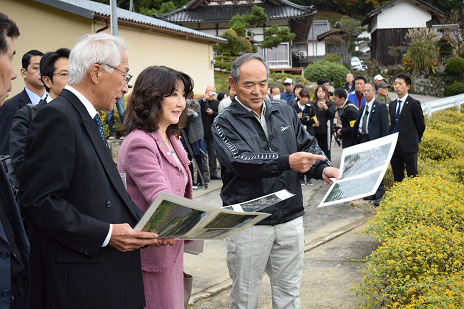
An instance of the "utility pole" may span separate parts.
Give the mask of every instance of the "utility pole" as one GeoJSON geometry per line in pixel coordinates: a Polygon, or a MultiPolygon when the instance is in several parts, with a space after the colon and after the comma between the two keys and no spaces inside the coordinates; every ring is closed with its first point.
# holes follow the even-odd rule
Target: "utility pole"
{"type": "Polygon", "coordinates": [[[113,36],[117,36],[118,34],[118,25],[117,20],[118,22],[117,11],[117,0],[110,0],[111,12],[111,33],[113,36]]]}

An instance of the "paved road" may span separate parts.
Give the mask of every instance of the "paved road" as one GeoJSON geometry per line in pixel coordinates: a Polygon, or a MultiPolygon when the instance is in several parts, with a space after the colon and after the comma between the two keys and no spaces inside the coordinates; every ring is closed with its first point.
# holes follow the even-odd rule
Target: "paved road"
{"type": "MultiPolygon", "coordinates": [[[[349,203],[320,208],[316,207],[330,187],[322,181],[313,181],[313,185],[303,186],[304,203],[306,212],[304,216],[305,238],[305,275],[304,284],[313,285],[321,280],[320,276],[327,271],[322,269],[322,274],[313,274],[313,269],[317,264],[324,268],[324,263],[318,262],[314,264],[309,261],[313,258],[311,254],[312,250],[327,243],[341,235],[365,223],[374,213],[371,207],[354,207],[349,203]],[[320,279],[312,281],[312,277],[320,279]]],[[[195,304],[190,308],[225,308],[231,283],[225,261],[226,251],[224,241],[206,241],[204,253],[198,256],[185,254],[185,271],[193,275],[194,281],[193,294],[191,300],[195,304]]],[[[219,194],[221,181],[212,181],[208,190],[194,191],[194,197],[196,201],[210,205],[221,205],[219,194]]],[[[260,301],[260,307],[265,308],[270,299],[269,283],[266,275],[266,279],[261,290],[263,294],[260,301]]],[[[333,162],[335,166],[339,166],[339,160],[341,153],[341,147],[334,146],[332,150],[333,162]]],[[[310,308],[303,304],[311,301],[306,295],[302,300],[302,308],[310,308]]],[[[347,291],[351,286],[351,279],[343,282],[347,284],[347,291]]],[[[316,308],[345,308],[343,307],[320,307],[316,308]]],[[[348,271],[351,274],[354,268],[348,271]]],[[[331,280],[338,281],[336,277],[331,280]]]]}

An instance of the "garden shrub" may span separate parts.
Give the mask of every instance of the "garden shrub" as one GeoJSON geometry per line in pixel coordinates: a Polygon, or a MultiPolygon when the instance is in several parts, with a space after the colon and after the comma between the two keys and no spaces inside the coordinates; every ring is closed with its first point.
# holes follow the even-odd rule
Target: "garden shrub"
{"type": "Polygon", "coordinates": [[[230,72],[231,70],[232,62],[226,62],[216,61],[214,65],[214,67],[225,71],[230,72]]]}
{"type": "Polygon", "coordinates": [[[454,228],[460,232],[464,232],[464,202],[461,198],[464,194],[464,185],[449,179],[445,179],[436,174],[411,178],[407,178],[400,183],[395,184],[393,188],[385,194],[385,198],[378,210],[376,217],[372,220],[369,226],[366,230],[374,235],[379,241],[383,242],[390,238],[394,238],[397,232],[409,226],[415,226],[419,224],[430,225],[435,225],[447,229],[454,228]]]}
{"type": "Polygon", "coordinates": [[[456,75],[458,76],[464,72],[464,59],[459,57],[455,57],[448,59],[446,62],[445,69],[446,67],[446,73],[450,75],[456,75]]]}
{"type": "Polygon", "coordinates": [[[305,78],[311,81],[315,81],[316,82],[326,78],[330,80],[333,84],[335,88],[341,87],[345,82],[346,74],[350,72],[346,67],[341,64],[327,61],[321,62],[315,62],[309,65],[305,68],[304,73],[305,78]]]}
{"type": "Polygon", "coordinates": [[[462,141],[451,135],[445,134],[437,130],[426,130],[422,138],[420,145],[419,158],[422,159],[430,159],[438,161],[450,159],[454,157],[458,157],[464,155],[464,145],[462,141]]]}
{"type": "Polygon", "coordinates": [[[452,96],[464,93],[464,83],[456,81],[446,88],[446,92],[447,96],[452,96]]]}
{"type": "Polygon", "coordinates": [[[389,238],[371,255],[371,259],[367,263],[363,279],[356,289],[357,294],[361,296],[360,301],[362,308],[461,308],[464,293],[463,276],[464,254],[464,234],[460,231],[450,228],[445,228],[435,225],[418,224],[407,226],[403,229],[396,232],[398,237],[389,238]],[[448,280],[451,275],[454,280],[448,280]]]}

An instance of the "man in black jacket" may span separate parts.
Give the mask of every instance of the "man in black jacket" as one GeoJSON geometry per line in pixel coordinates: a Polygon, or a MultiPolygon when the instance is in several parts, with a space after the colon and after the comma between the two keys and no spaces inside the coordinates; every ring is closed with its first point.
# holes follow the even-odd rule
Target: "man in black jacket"
{"type": "Polygon", "coordinates": [[[347,99],[347,93],[345,89],[341,88],[337,88],[334,92],[333,101],[337,107],[341,107],[342,112],[340,116],[342,127],[337,127],[337,135],[342,138],[342,148],[346,148],[353,145],[353,137],[352,139],[354,125],[358,116],[358,107],[352,102],[347,99]]]}
{"type": "Polygon", "coordinates": [[[394,89],[399,98],[389,104],[391,124],[391,133],[399,132],[398,142],[391,160],[391,164],[395,181],[399,182],[404,179],[404,171],[406,167],[407,176],[416,176],[418,172],[417,167],[419,144],[425,130],[425,124],[423,112],[420,102],[408,95],[408,91],[411,85],[411,80],[409,76],[405,74],[400,74],[395,78],[394,89]]]}
{"type": "Polygon", "coordinates": [[[208,86],[206,90],[204,98],[200,99],[199,103],[201,107],[201,114],[204,132],[204,140],[206,144],[208,157],[208,164],[204,164],[204,177],[206,182],[210,179],[216,180],[220,178],[217,173],[217,166],[216,157],[213,139],[211,131],[211,127],[214,120],[218,113],[218,109],[219,103],[215,98],[216,94],[214,86],[208,86]],[[207,167],[209,165],[209,173],[207,167]]]}
{"type": "Polygon", "coordinates": [[[19,189],[20,183],[20,179],[22,175],[22,163],[23,163],[26,139],[29,127],[37,111],[57,97],[65,86],[68,79],[68,61],[70,50],[66,48],[61,48],[54,52],[50,52],[44,55],[40,61],[40,71],[41,77],[46,89],[49,94],[46,98],[41,100],[36,106],[30,103],[18,111],[14,117],[10,135],[10,153],[13,166],[15,172],[16,182],[15,186],[19,189]]]}
{"type": "MultiPolygon", "coordinates": [[[[362,106],[359,112],[357,120],[354,126],[355,133],[353,134],[356,144],[362,143],[374,140],[388,135],[389,128],[388,123],[388,111],[386,105],[380,102],[375,99],[375,85],[371,83],[364,84],[363,95],[367,102],[362,106]]],[[[384,186],[384,181],[382,180],[374,196],[364,198],[368,200],[375,200],[374,205],[378,207],[385,191],[384,186]]]]}
{"type": "MultiPolygon", "coordinates": [[[[17,309],[28,308],[29,288],[29,252],[30,248],[26,236],[17,204],[14,197],[11,185],[6,175],[2,165],[0,162],[0,292],[0,308],[17,309]]],[[[2,107],[5,100],[11,90],[11,82],[17,76],[12,63],[15,52],[14,42],[13,39],[19,37],[19,30],[15,23],[6,16],[0,12],[0,107],[2,107]]]]}
{"type": "Polygon", "coordinates": [[[304,237],[302,216],[304,212],[301,187],[298,173],[308,173],[315,178],[322,178],[330,184],[329,178],[340,178],[338,169],[332,167],[317,144],[316,140],[305,131],[294,109],[288,105],[265,102],[269,71],[268,66],[258,54],[245,54],[235,59],[228,82],[237,95],[232,104],[217,117],[213,124],[213,135],[219,161],[224,169],[221,195],[224,205],[239,203],[281,190],[285,188],[296,195],[264,210],[272,215],[256,225],[227,239],[227,261],[232,281],[230,308],[257,308],[258,295],[264,271],[271,277],[273,304],[275,308],[299,307],[299,291],[303,268],[303,255],[304,237]]]}

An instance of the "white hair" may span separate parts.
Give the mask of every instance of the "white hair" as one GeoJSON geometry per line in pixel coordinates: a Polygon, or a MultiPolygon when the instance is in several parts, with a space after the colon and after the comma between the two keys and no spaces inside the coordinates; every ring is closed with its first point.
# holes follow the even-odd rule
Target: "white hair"
{"type": "Polygon", "coordinates": [[[96,34],[88,34],[80,39],[71,51],[69,59],[69,75],[68,84],[72,85],[81,83],[85,75],[92,65],[97,64],[108,64],[103,66],[104,70],[111,72],[114,70],[108,66],[116,67],[122,63],[121,51],[126,51],[126,44],[122,38],[113,36],[106,33],[98,33],[96,34]]]}

